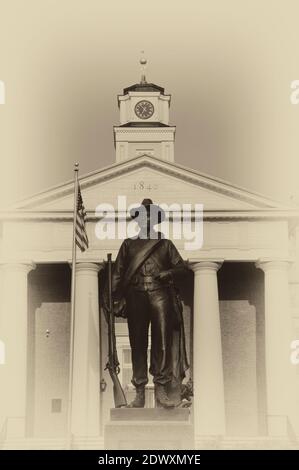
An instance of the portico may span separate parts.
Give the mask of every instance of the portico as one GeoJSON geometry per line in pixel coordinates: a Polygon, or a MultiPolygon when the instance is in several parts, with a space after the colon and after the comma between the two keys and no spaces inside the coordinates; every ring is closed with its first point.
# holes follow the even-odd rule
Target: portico
{"type": "MultiPolygon", "coordinates": [[[[72,429],[77,447],[104,447],[103,430],[113,403],[111,382],[105,369],[107,354],[107,334],[105,321],[99,310],[99,294],[101,287],[101,266],[109,251],[115,259],[121,242],[119,238],[99,240],[96,235],[96,225],[100,219],[95,207],[104,202],[115,208],[118,195],[125,196],[128,204],[138,203],[146,196],[158,203],[173,204],[203,204],[203,246],[187,251],[182,238],[173,240],[184,259],[189,261],[190,273],[181,284],[194,395],[190,421],[193,427],[195,447],[200,446],[203,440],[242,434],[240,442],[246,438],[246,427],[250,438],[288,439],[288,429],[299,436],[298,410],[296,400],[299,385],[295,367],[290,361],[290,342],[296,338],[299,316],[299,228],[299,211],[174,162],[174,142],[175,128],[168,123],[169,100],[161,87],[153,85],[150,89],[137,85],[125,91],[121,103],[121,125],[115,128],[117,158],[114,164],[80,177],[81,191],[88,217],[87,228],[90,245],[88,251],[77,256],[72,429]],[[130,122],[132,111],[141,99],[153,102],[157,108],[145,125],[138,127],[141,117],[130,122]]],[[[2,446],[14,439],[60,439],[63,448],[68,401],[70,310],[70,270],[72,230],[73,182],[68,182],[19,203],[6,212],[1,213],[1,339],[4,343],[6,361],[0,368],[1,383],[6,384],[1,392],[0,423],[2,446]]],[[[125,323],[118,321],[116,326],[121,364],[121,379],[129,394],[130,364],[128,337],[125,323]]],[[[125,214],[116,212],[116,220],[125,214]]],[[[170,226],[174,221],[169,213],[170,226]]]]}

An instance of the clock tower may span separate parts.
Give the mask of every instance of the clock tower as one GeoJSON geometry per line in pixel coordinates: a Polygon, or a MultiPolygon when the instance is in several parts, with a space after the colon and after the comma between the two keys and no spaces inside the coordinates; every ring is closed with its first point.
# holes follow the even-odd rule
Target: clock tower
{"type": "Polygon", "coordinates": [[[171,96],[164,93],[164,88],[155,84],[147,82],[145,75],[145,67],[148,62],[143,57],[140,61],[142,68],[141,82],[123,89],[123,94],[118,96],[118,104],[120,111],[120,125],[114,127],[114,139],[116,151],[116,162],[127,160],[142,155],[148,155],[168,161],[174,161],[174,150],[175,126],[169,125],[169,111],[171,96]]]}

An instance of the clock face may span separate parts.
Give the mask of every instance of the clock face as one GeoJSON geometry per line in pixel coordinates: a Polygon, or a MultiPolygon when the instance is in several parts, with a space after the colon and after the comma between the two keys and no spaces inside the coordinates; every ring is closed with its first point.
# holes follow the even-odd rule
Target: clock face
{"type": "Polygon", "coordinates": [[[153,115],[154,111],[154,107],[153,105],[150,101],[144,100],[140,101],[135,105],[135,112],[138,118],[139,117],[141,119],[147,119],[149,118],[153,115]]]}

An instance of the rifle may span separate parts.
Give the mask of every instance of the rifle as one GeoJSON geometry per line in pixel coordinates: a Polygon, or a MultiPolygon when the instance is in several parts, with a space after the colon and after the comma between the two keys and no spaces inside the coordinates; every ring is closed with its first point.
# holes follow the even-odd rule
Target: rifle
{"type": "Polygon", "coordinates": [[[119,362],[117,354],[116,344],[115,327],[115,323],[113,303],[112,294],[112,266],[111,253],[107,254],[108,268],[108,310],[106,315],[108,324],[108,361],[104,370],[108,369],[111,378],[113,383],[113,390],[115,407],[118,408],[123,406],[127,406],[126,398],[118,377],[120,371],[119,362]]]}

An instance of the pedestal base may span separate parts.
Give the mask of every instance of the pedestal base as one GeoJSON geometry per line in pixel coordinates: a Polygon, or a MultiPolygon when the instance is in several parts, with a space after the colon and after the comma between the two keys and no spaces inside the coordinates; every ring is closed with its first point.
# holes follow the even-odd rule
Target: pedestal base
{"type": "Polygon", "coordinates": [[[135,408],[121,408],[119,409],[111,409],[110,416],[110,421],[106,424],[104,432],[104,443],[105,449],[115,449],[142,450],[157,449],[162,450],[193,449],[193,427],[190,422],[190,413],[189,409],[177,408],[168,410],[159,408],[145,408],[139,409],[135,408]]]}

